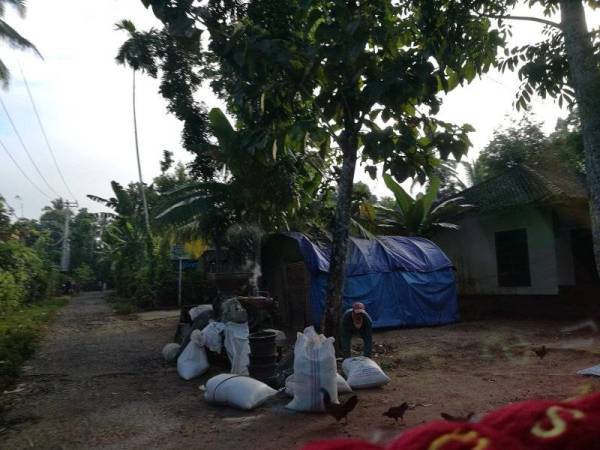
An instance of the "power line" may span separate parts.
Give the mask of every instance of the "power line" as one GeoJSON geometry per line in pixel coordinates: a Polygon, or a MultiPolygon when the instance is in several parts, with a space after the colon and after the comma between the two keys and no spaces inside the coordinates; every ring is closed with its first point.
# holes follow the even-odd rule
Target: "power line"
{"type": "Polygon", "coordinates": [[[0,145],[4,150],[20,172],[27,181],[39,192],[50,200],[52,200],[52,198],[48,195],[35,184],[29,177],[21,167],[13,156],[9,151],[1,139],[0,141],[0,145]]]}
{"type": "Polygon", "coordinates": [[[52,147],[47,136],[46,132],[39,114],[31,91],[27,80],[23,70],[19,63],[19,68],[27,91],[31,104],[39,125],[41,131],[45,141],[53,160],[55,166],[66,189],[73,199],[75,199],[75,196],[72,192],[64,177],[59,165],[57,161],[52,147]]]}
{"type": "Polygon", "coordinates": [[[1,96],[0,97],[0,104],[2,107],[21,145],[25,151],[30,161],[36,170],[39,175],[42,179],[51,192],[55,194],[57,198],[61,197],[50,185],[33,159],[22,138],[15,125],[1,96]]]}

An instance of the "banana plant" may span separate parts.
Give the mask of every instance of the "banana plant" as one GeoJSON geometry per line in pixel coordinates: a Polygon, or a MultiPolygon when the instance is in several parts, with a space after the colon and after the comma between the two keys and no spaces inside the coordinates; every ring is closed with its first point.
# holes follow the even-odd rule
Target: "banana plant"
{"type": "Polygon", "coordinates": [[[437,178],[432,178],[427,186],[425,193],[412,197],[388,174],[384,174],[383,178],[386,185],[393,193],[395,200],[394,208],[389,208],[379,205],[372,205],[366,204],[362,205],[360,213],[360,222],[371,231],[378,234],[395,235],[420,236],[429,237],[437,230],[444,229],[456,230],[460,227],[451,221],[460,214],[472,208],[473,205],[465,204],[463,197],[454,197],[436,204],[441,181],[437,178]]]}
{"type": "Polygon", "coordinates": [[[285,229],[297,216],[305,211],[307,204],[311,202],[322,180],[322,160],[319,155],[310,153],[302,154],[289,151],[284,144],[268,141],[262,149],[249,147],[246,141],[248,130],[235,128],[220,109],[214,108],[208,115],[210,130],[218,142],[213,147],[211,157],[222,167],[222,177],[208,182],[197,181],[175,189],[165,195],[162,212],[157,216],[158,220],[182,230],[197,231],[200,238],[218,239],[224,235],[223,230],[233,223],[255,223],[266,229],[285,229]]]}

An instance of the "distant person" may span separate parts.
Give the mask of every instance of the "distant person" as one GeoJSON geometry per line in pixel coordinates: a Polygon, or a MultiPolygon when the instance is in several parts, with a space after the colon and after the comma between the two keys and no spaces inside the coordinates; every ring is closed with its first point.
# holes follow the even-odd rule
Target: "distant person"
{"type": "Polygon", "coordinates": [[[357,302],[351,308],[344,312],[341,323],[341,345],[343,357],[346,358],[351,357],[351,342],[353,334],[357,334],[363,339],[363,355],[367,357],[371,357],[372,347],[372,320],[365,309],[364,304],[357,302]]]}
{"type": "Polygon", "coordinates": [[[71,295],[72,291],[72,284],[71,280],[67,279],[63,284],[63,295],[71,295]]]}

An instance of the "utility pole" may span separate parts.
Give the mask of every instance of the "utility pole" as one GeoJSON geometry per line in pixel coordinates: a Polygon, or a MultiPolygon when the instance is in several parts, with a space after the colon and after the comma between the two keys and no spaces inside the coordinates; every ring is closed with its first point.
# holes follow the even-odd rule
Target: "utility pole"
{"type": "Polygon", "coordinates": [[[24,218],[24,209],[22,197],[20,195],[16,195],[15,198],[20,204],[20,209],[21,213],[20,218],[24,218]]]}
{"type": "Polygon", "coordinates": [[[71,215],[70,207],[78,208],[78,202],[76,201],[71,202],[67,200],[63,200],[63,204],[66,210],[65,216],[65,220],[63,236],[62,248],[61,261],[61,270],[64,272],[68,272],[70,265],[70,255],[71,251],[70,246],[70,213],[71,215]]]}

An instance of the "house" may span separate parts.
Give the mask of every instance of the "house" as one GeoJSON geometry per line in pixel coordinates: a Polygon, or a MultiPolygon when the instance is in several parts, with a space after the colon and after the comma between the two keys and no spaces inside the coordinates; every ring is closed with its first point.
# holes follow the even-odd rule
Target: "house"
{"type": "Polygon", "coordinates": [[[461,215],[455,222],[461,227],[458,231],[446,230],[436,235],[433,239],[453,261],[457,271],[457,281],[460,294],[494,295],[503,294],[516,296],[527,295],[557,295],[570,289],[597,285],[598,279],[593,254],[587,191],[584,180],[568,171],[520,165],[508,169],[500,175],[465,190],[458,195],[477,207],[461,215]]]}

